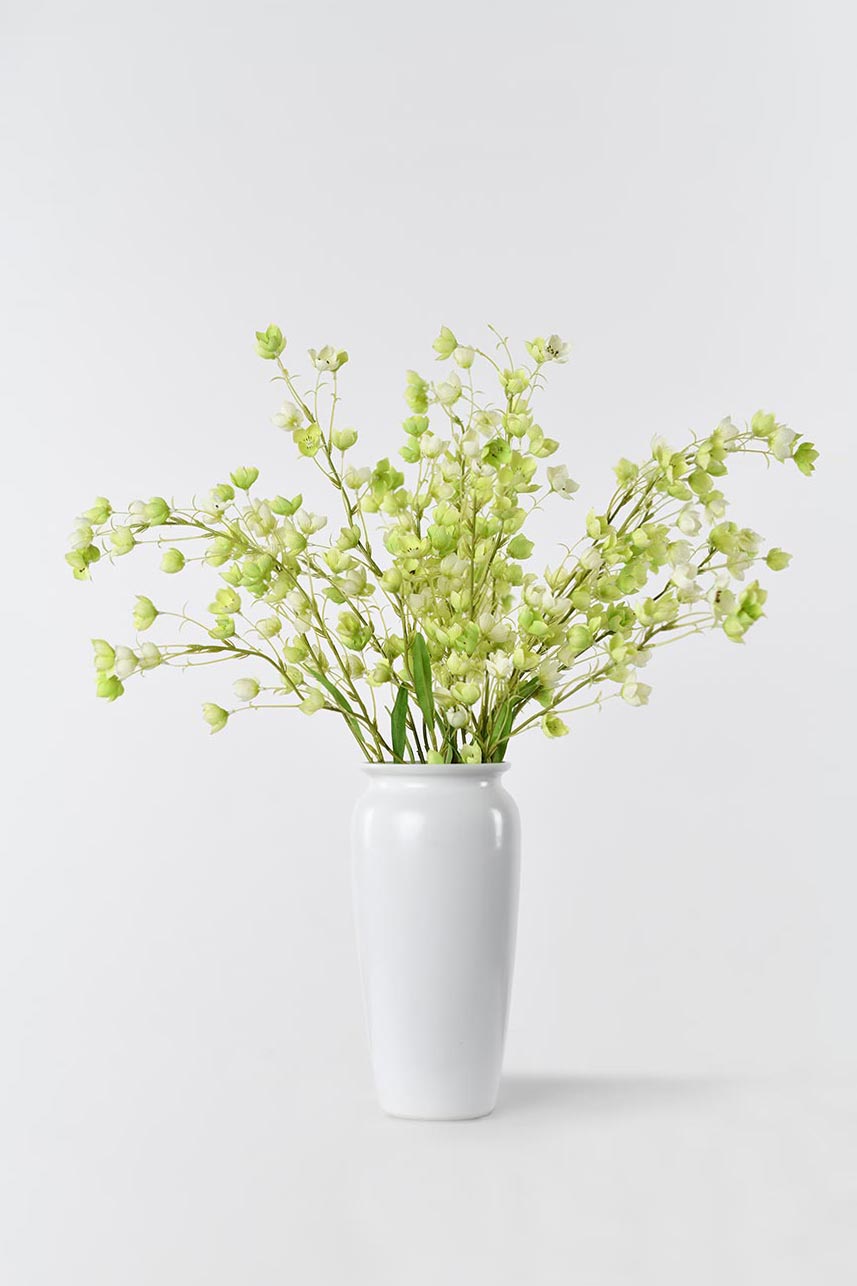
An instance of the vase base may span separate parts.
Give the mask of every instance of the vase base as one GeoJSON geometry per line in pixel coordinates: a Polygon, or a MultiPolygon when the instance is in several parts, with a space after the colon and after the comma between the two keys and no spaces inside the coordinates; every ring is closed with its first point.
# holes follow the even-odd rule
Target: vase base
{"type": "Polygon", "coordinates": [[[461,1122],[482,1119],[492,1114],[497,1104],[493,1103],[489,1106],[475,1109],[458,1111],[434,1111],[398,1110],[382,1105],[381,1110],[391,1119],[431,1122],[461,1122]]]}

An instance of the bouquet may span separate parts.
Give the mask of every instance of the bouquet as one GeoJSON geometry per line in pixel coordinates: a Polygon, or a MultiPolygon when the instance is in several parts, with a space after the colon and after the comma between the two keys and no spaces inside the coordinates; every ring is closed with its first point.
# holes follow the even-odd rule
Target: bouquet
{"type": "Polygon", "coordinates": [[[641,464],[622,457],[615,468],[615,485],[603,508],[588,511],[579,538],[540,571],[526,529],[532,513],[548,503],[571,504],[579,487],[536,417],[536,401],[551,369],[566,362],[569,346],[556,335],[531,339],[517,356],[499,331],[483,349],[460,341],[445,325],[433,345],[442,372],[433,380],[408,370],[404,393],[408,412],[395,453],[370,465],[357,464],[358,430],[340,424],[340,384],[349,354],[330,345],[308,351],[309,379],[285,360],[287,342],[277,325],[256,333],[257,354],[273,366],[284,397],[272,423],[288,437],[298,465],[325,480],[333,514],[314,512],[298,489],[260,491],[258,469],[244,465],[184,506],[157,496],[116,509],[102,496],[77,520],[66,559],[77,579],[88,580],[99,561],[123,559],[144,543],[160,546],[162,573],[180,577],[200,563],[215,578],[210,603],[194,614],[164,606],[160,593],[136,599],[134,645],[93,640],[97,695],[112,702],[152,670],[228,661],[236,672],[233,702],[203,704],[203,717],[213,733],[245,710],[268,708],[336,715],[369,763],[465,764],[503,761],[512,739],[535,728],[551,739],[566,736],[572,716],[613,696],[642,707],[652,691],[642,676],[655,649],[711,628],[738,644],[763,614],[767,595],[756,570],[782,571],[791,557],[729,517],[724,486],[731,465],[753,455],[812,474],[817,454],[814,445],[761,409],[743,426],[724,418],[711,433],[677,449],[658,436],[641,464]],[[172,627],[172,641],[151,641],[147,632],[172,627]]]}

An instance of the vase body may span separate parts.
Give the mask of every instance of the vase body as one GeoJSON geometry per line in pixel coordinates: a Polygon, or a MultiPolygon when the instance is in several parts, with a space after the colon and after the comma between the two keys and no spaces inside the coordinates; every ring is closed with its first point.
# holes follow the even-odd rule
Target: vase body
{"type": "Polygon", "coordinates": [[[513,967],[517,918],[520,854],[520,828],[517,808],[500,779],[507,765],[367,765],[368,788],[355,807],[352,832],[354,909],[365,1007],[376,1087],[381,1106],[389,1115],[425,1119],[470,1119],[492,1111],[499,1087],[513,967]]]}

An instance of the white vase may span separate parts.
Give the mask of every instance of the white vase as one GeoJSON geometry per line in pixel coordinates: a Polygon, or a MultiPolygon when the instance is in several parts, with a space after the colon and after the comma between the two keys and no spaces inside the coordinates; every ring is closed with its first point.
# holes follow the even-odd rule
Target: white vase
{"type": "Polygon", "coordinates": [[[352,835],[354,908],[367,1023],[377,1092],[381,1106],[389,1115],[425,1119],[469,1119],[489,1114],[495,1105],[501,1072],[516,936],[520,855],[519,813],[500,778],[507,764],[434,766],[367,765],[368,788],[355,807],[352,835]]]}

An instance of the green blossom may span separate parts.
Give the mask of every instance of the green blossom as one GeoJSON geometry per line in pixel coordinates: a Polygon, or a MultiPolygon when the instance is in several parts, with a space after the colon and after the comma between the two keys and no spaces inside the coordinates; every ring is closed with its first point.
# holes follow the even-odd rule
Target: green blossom
{"type": "Polygon", "coordinates": [[[185,558],[182,552],[175,548],[168,548],[163,554],[160,565],[163,572],[170,574],[181,572],[185,565],[185,558]]]}
{"type": "Polygon", "coordinates": [[[149,628],[158,616],[158,612],[150,598],[142,596],[137,596],[136,603],[133,613],[133,622],[136,629],[142,632],[149,628]]]}
{"type": "Polygon", "coordinates": [[[244,491],[248,491],[256,481],[259,475],[259,469],[252,467],[242,467],[237,469],[230,474],[231,479],[237,489],[244,491]]]}
{"type": "Polygon", "coordinates": [[[218,705],[213,703],[205,703],[202,708],[204,721],[209,725],[211,733],[213,734],[225,728],[229,718],[229,712],[218,705]]]}
{"type": "Polygon", "coordinates": [[[458,342],[453,332],[447,326],[442,326],[439,334],[432,346],[439,360],[444,360],[450,358],[458,346],[458,342]]]}
{"type": "Polygon", "coordinates": [[[115,652],[112,646],[106,641],[102,639],[93,639],[92,642],[95,669],[99,672],[108,673],[112,671],[115,663],[115,652]]]}
{"type": "Polygon", "coordinates": [[[279,327],[272,324],[263,332],[256,332],[256,350],[259,356],[268,360],[274,360],[280,356],[286,347],[286,342],[279,327]]]}

